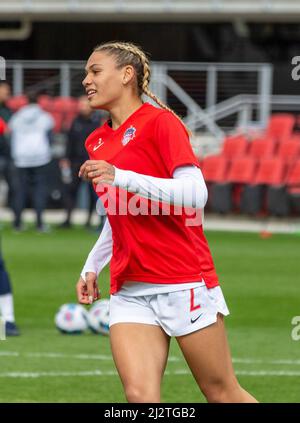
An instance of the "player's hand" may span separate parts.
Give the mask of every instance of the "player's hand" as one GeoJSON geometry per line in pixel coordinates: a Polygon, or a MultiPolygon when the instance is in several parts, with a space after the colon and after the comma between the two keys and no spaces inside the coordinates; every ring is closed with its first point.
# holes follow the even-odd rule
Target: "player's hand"
{"type": "Polygon", "coordinates": [[[70,168],[71,166],[71,164],[69,160],[67,159],[63,159],[59,160],[59,165],[60,169],[66,168],[70,168]]]}
{"type": "Polygon", "coordinates": [[[86,273],[86,282],[81,276],[79,279],[76,286],[77,296],[78,302],[82,304],[92,304],[92,303],[100,298],[100,293],[97,281],[97,277],[96,273],[91,272],[87,272],[89,273],[86,273]]]}
{"type": "Polygon", "coordinates": [[[115,170],[114,166],[103,160],[87,160],[80,168],[78,176],[90,181],[94,184],[105,183],[112,184],[114,180],[115,176],[115,170]]]}

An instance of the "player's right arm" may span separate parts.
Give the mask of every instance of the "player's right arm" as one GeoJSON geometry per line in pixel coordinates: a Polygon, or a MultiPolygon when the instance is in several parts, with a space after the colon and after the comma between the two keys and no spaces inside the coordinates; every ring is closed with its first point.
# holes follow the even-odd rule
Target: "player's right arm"
{"type": "Polygon", "coordinates": [[[100,235],[97,241],[88,256],[76,286],[78,301],[83,304],[91,304],[100,297],[100,294],[97,281],[99,274],[108,263],[112,256],[112,234],[111,227],[107,218],[100,235]]]}

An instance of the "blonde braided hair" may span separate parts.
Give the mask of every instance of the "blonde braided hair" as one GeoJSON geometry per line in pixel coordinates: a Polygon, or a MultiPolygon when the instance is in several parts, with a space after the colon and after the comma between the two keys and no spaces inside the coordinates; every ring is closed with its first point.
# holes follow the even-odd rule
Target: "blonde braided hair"
{"type": "Polygon", "coordinates": [[[139,97],[144,93],[154,101],[162,108],[172,113],[183,124],[189,135],[191,135],[191,131],[186,126],[178,115],[158,98],[149,88],[150,79],[151,75],[151,71],[148,57],[138,45],[128,42],[113,41],[109,42],[103,43],[94,48],[95,53],[96,52],[104,51],[116,57],[116,65],[119,70],[122,67],[129,64],[133,66],[136,72],[137,85],[139,97]]]}

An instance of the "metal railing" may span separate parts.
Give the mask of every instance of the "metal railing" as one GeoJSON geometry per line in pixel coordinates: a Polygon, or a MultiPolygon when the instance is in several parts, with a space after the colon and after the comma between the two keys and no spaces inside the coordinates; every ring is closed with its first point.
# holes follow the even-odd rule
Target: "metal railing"
{"type": "MultiPolygon", "coordinates": [[[[254,116],[260,108],[261,98],[257,95],[238,95],[218,104],[217,105],[206,110],[206,113],[209,118],[216,122],[231,115],[236,115],[236,122],[235,129],[246,131],[249,129],[263,129],[267,126],[260,120],[255,120],[254,116]]],[[[295,113],[300,115],[300,95],[270,95],[267,102],[267,106],[269,114],[273,112],[288,112],[295,113]]],[[[200,116],[194,116],[186,121],[186,125],[193,125],[198,130],[205,126],[203,121],[200,116]]]]}
{"type": "MultiPolygon", "coordinates": [[[[265,126],[270,113],[269,104],[269,98],[272,92],[272,79],[273,67],[268,64],[204,63],[167,62],[151,62],[152,71],[151,86],[152,91],[184,118],[185,122],[189,125],[192,131],[196,131],[204,126],[208,132],[219,139],[224,138],[223,126],[216,123],[218,116],[226,117],[232,114],[232,109],[239,107],[233,104],[239,95],[257,95],[257,119],[260,126],[265,126]]],[[[73,61],[68,62],[50,61],[8,61],[6,73],[8,81],[12,84],[14,95],[19,95],[30,89],[42,90],[48,94],[56,96],[77,96],[84,93],[81,83],[84,77],[84,70],[85,62],[73,61]]],[[[239,106],[242,101],[240,97],[239,106]]]]}

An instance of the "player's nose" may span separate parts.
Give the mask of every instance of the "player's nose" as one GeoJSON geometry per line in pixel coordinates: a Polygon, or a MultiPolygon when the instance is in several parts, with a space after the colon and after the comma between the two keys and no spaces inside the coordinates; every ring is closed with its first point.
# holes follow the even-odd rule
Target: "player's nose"
{"type": "Polygon", "coordinates": [[[83,78],[82,85],[86,88],[90,83],[91,85],[91,77],[87,74],[84,79],[83,78]]]}

